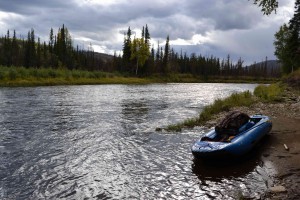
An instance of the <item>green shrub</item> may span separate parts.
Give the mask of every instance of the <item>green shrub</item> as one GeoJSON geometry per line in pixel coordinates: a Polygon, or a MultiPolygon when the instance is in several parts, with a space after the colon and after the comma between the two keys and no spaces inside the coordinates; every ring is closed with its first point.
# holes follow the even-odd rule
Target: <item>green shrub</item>
{"type": "Polygon", "coordinates": [[[13,68],[12,67],[9,71],[8,76],[10,81],[11,80],[16,80],[17,78],[17,71],[13,68]]]}
{"type": "Polygon", "coordinates": [[[268,86],[264,85],[260,85],[256,87],[254,91],[254,95],[260,99],[265,102],[269,102],[280,101],[282,98],[284,90],[284,88],[278,84],[272,84],[268,86]]]}
{"type": "Polygon", "coordinates": [[[3,80],[5,78],[6,74],[4,70],[0,69],[0,80],[3,80]]]}

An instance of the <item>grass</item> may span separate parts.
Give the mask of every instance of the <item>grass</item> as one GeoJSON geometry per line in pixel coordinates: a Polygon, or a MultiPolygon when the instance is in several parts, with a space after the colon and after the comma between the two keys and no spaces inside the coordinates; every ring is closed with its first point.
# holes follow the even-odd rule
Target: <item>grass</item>
{"type": "Polygon", "coordinates": [[[205,82],[242,83],[267,83],[276,81],[276,79],[271,79],[247,77],[241,77],[238,79],[235,77],[224,77],[214,76],[210,77],[198,76],[190,74],[172,74],[165,75],[159,74],[155,74],[151,76],[143,77],[139,77],[129,76],[125,74],[115,73],[111,73],[99,71],[71,70],[63,69],[42,68],[38,69],[34,68],[14,67],[10,67],[0,66],[0,86],[4,87],[25,86],[32,86],[55,85],[72,85],[95,84],[138,84],[161,83],[200,83],[205,82]]]}
{"type": "Polygon", "coordinates": [[[205,124],[205,122],[209,121],[214,115],[224,111],[228,111],[231,109],[229,108],[244,106],[248,107],[259,101],[264,102],[269,102],[267,103],[281,101],[284,94],[284,85],[280,84],[272,84],[268,86],[264,85],[260,85],[256,87],[253,94],[248,91],[240,93],[235,93],[228,97],[224,99],[219,99],[215,100],[213,104],[204,107],[204,108],[198,117],[188,119],[180,123],[167,126],[164,130],[172,132],[178,132],[182,130],[182,128],[192,128],[196,126],[200,126],[205,124]]]}
{"type": "Polygon", "coordinates": [[[230,107],[241,106],[248,106],[252,105],[255,101],[250,91],[246,91],[246,92],[239,93],[235,93],[228,97],[224,99],[216,99],[213,104],[204,107],[204,108],[198,117],[185,120],[184,122],[178,124],[170,125],[165,129],[168,131],[181,131],[181,129],[185,127],[190,128],[197,126],[203,125],[205,122],[210,120],[214,114],[221,113],[219,112],[225,111],[229,111],[230,107]]]}
{"type": "Polygon", "coordinates": [[[73,85],[96,84],[146,84],[151,82],[151,80],[142,78],[134,77],[126,77],[117,73],[110,73],[99,71],[93,71],[95,72],[80,70],[54,69],[50,68],[45,68],[37,69],[33,68],[15,67],[6,67],[0,66],[0,86],[7,86],[11,87],[16,86],[27,86],[60,85],[73,85]]]}

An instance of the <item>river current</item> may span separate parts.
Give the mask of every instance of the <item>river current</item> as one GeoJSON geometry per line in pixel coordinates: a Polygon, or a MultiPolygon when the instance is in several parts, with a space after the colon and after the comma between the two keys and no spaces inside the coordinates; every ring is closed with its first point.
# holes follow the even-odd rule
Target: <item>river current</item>
{"type": "Polygon", "coordinates": [[[256,154],[245,161],[230,165],[219,166],[207,164],[194,160],[190,150],[191,145],[207,130],[200,127],[178,133],[155,132],[156,128],[183,121],[188,118],[197,116],[204,106],[209,104],[218,98],[223,98],[235,92],[239,92],[248,90],[253,91],[255,84],[218,84],[171,84],[125,85],[70,86],[38,87],[0,88],[0,199],[213,199],[235,199],[240,195],[255,198],[265,191],[269,183],[269,179],[273,172],[270,163],[263,163],[256,154]]]}

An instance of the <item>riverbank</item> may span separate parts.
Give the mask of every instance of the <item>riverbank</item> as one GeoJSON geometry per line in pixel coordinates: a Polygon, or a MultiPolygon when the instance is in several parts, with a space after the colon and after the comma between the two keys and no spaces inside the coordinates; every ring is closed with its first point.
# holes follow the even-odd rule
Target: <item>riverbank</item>
{"type": "Polygon", "coordinates": [[[156,74],[149,76],[143,76],[139,77],[115,72],[89,71],[79,70],[74,70],[45,68],[35,69],[37,68],[8,67],[0,66],[0,86],[3,87],[37,86],[69,85],[85,85],[108,84],[139,84],[162,83],[233,83],[272,83],[279,80],[275,78],[255,77],[242,77],[218,76],[197,76],[190,74],[167,74],[169,75],[156,74]]]}
{"type": "MultiPolygon", "coordinates": [[[[267,141],[264,147],[261,159],[263,163],[269,163],[269,165],[274,166],[275,171],[274,182],[269,185],[269,191],[267,191],[263,199],[300,199],[300,144],[300,91],[292,88],[286,88],[284,98],[279,102],[267,103],[259,102],[254,104],[249,107],[234,107],[229,109],[229,111],[235,110],[239,110],[250,115],[257,114],[259,113],[270,116],[273,123],[273,127],[270,133],[267,141]],[[276,187],[277,186],[284,186],[282,187],[277,187],[277,189],[283,189],[283,191],[276,191],[276,187]],[[289,148],[285,149],[284,143],[289,148]]],[[[207,121],[204,126],[208,127],[212,127],[228,113],[226,112],[221,112],[221,113],[214,115],[211,120],[207,121]]]]}

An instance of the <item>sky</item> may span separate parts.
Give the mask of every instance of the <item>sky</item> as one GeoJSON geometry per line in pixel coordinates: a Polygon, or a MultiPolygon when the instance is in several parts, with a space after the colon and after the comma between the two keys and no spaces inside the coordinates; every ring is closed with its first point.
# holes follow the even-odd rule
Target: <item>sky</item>
{"type": "Polygon", "coordinates": [[[69,30],[74,44],[86,49],[91,46],[94,51],[113,55],[114,53],[121,54],[125,34],[130,27],[136,37],[141,37],[141,28],[147,24],[154,49],[159,45],[163,47],[169,34],[171,48],[178,52],[193,53],[221,58],[226,58],[228,54],[235,62],[241,57],[245,64],[250,64],[264,60],[267,56],[269,60],[275,59],[273,42],[275,33],[283,23],[287,23],[293,15],[294,0],[279,0],[279,8],[276,13],[269,16],[263,15],[258,7],[250,0],[189,0],[185,1],[179,0],[69,0],[65,1],[59,0],[0,0],[0,34],[5,35],[8,30],[15,30],[18,36],[26,37],[29,30],[33,28],[37,37],[44,41],[48,41],[51,27],[56,34],[58,29],[64,24],[69,30]]]}

